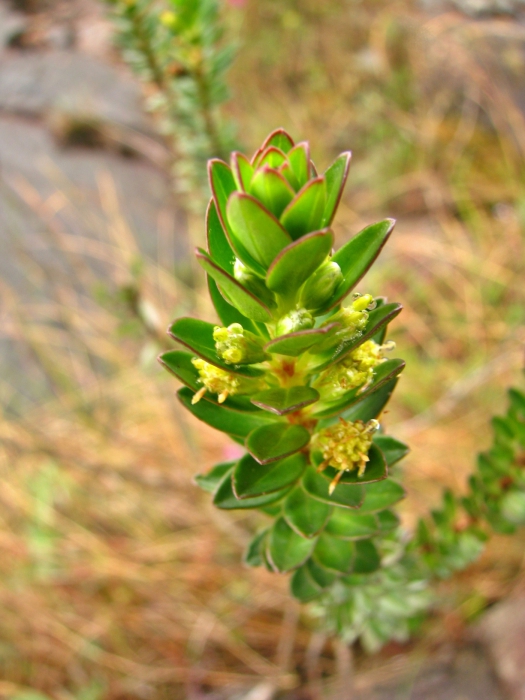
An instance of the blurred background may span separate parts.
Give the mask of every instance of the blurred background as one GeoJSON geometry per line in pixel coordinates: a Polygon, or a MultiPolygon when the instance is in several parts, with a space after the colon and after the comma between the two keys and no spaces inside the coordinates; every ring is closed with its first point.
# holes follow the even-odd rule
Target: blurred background
{"type": "MultiPolygon", "coordinates": [[[[372,658],[356,648],[353,672],[348,652],[316,630],[315,621],[289,599],[286,578],[241,565],[242,549],[265,516],[222,513],[193,485],[192,476],[233,453],[227,439],[185,414],[174,398],[176,383],[155,361],[169,342],[164,330],[177,314],[215,318],[191,249],[204,240],[202,208],[208,194],[201,180],[207,145],[187,150],[189,125],[171,120],[159,97],[159,86],[142,71],[124,37],[117,3],[88,0],[0,0],[0,696],[16,700],[178,700],[358,698],[362,700],[505,700],[525,698],[525,534],[492,540],[480,562],[438,588],[438,604],[418,637],[406,645],[390,644],[372,658]]],[[[283,125],[297,141],[309,139],[317,165],[324,169],[341,150],[353,150],[351,175],[335,226],[339,245],[373,221],[392,215],[399,222],[387,248],[359,291],[388,296],[405,307],[391,334],[408,365],[386,419],[387,430],[412,446],[403,471],[409,494],[401,510],[406,529],[437,502],[445,485],[461,493],[479,451],[490,446],[490,418],[504,408],[508,386],[521,388],[525,334],[525,6],[524,0],[221,0],[216,21],[224,32],[210,40],[235,52],[226,79],[231,96],[219,108],[227,146],[234,141],[251,154],[270,130],[283,125]]]]}

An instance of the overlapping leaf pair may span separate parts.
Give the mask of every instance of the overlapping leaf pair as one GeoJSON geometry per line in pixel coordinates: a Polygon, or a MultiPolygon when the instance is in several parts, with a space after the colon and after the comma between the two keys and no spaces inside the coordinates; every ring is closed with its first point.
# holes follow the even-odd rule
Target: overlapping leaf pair
{"type": "Polygon", "coordinates": [[[342,154],[319,176],[306,143],[295,144],[287,133],[279,129],[271,134],[250,161],[241,153],[233,153],[230,166],[219,160],[209,162],[209,175],[213,196],[207,212],[207,250],[198,249],[197,259],[208,275],[209,290],[222,327],[192,318],[178,319],[168,332],[189,351],[177,350],[163,354],[160,361],[186,386],[179,391],[179,399],[198,419],[227,434],[247,449],[240,461],[219,464],[196,482],[213,495],[215,505],[223,509],[259,509],[274,519],[270,526],[255,536],[246,555],[246,562],[281,572],[293,571],[292,593],[303,602],[321,596],[335,582],[353,586],[353,576],[367,575],[380,567],[380,553],[375,543],[398,526],[391,507],[404,496],[404,489],[388,476],[388,469],[406,453],[407,447],[381,432],[378,421],[405,363],[383,355],[392,345],[384,342],[387,324],[400,312],[401,306],[367,294],[354,293],[345,306],[341,305],[373,263],[393,229],[392,219],[367,227],[334,254],[332,224],[348,173],[350,153],[342,154]]]}

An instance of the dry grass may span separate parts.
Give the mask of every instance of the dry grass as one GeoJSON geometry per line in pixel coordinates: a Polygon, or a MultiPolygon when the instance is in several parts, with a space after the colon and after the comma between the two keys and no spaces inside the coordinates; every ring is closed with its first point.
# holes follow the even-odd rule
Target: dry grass
{"type": "MultiPolygon", "coordinates": [[[[52,267],[33,254],[34,242],[20,253],[27,276],[50,291],[47,300],[22,301],[2,282],[2,329],[46,379],[54,398],[19,417],[6,412],[0,424],[1,513],[0,548],[0,695],[21,700],[44,700],[29,689],[56,700],[100,700],[200,698],[207,688],[215,699],[264,683],[283,690],[305,682],[309,672],[334,673],[342,656],[314,632],[288,597],[286,579],[241,567],[241,549],[257,525],[257,516],[222,514],[192,485],[191,476],[228,454],[229,442],[184,414],[174,399],[175,384],[154,363],[169,321],[184,308],[209,319],[213,316],[205,295],[187,288],[160,263],[141,257],[110,179],[101,174],[100,197],[105,214],[93,239],[70,235],[61,230],[59,213],[75,211],[79,198],[63,183],[45,202],[22,180],[11,185],[17,195],[40,216],[47,232],[37,246],[60,252],[66,263],[52,267]]],[[[389,429],[413,445],[404,470],[410,494],[403,508],[407,525],[438,499],[442,484],[461,489],[478,450],[489,445],[489,417],[504,405],[505,388],[518,382],[523,359],[524,168],[523,119],[477,52],[476,36],[518,32],[511,23],[470,23],[453,14],[431,21],[418,16],[406,2],[374,3],[373,14],[362,4],[304,0],[284,3],[248,2],[243,29],[246,41],[232,78],[238,99],[232,107],[250,147],[278,122],[312,141],[321,164],[337,149],[356,145],[356,165],[349,194],[341,209],[337,233],[343,241],[363,224],[392,212],[401,220],[384,259],[363,288],[401,301],[406,307],[392,334],[409,365],[388,418],[389,429]],[[444,86],[438,77],[454,63],[454,78],[444,86]]],[[[522,538],[497,542],[478,565],[445,587],[445,624],[427,638],[441,640],[482,606],[509,592],[523,577],[522,538]],[[483,599],[473,601],[473,587],[483,599]]],[[[4,405],[11,405],[12,391],[5,377],[0,391],[4,405]]]]}

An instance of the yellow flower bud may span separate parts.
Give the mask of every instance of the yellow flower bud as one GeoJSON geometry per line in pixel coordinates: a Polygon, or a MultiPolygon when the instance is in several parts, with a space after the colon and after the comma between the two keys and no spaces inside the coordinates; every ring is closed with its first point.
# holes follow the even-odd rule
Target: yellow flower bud
{"type": "Polygon", "coordinates": [[[369,460],[368,452],[372,443],[373,435],[379,426],[379,422],[373,419],[365,423],[361,421],[350,422],[340,418],[338,423],[322,430],[312,438],[312,446],[322,452],[323,460],[317,471],[321,471],[330,466],[334,468],[340,472],[330,484],[329,493],[333,492],[344,471],[358,470],[358,477],[362,477],[366,469],[366,465],[369,460]]]}

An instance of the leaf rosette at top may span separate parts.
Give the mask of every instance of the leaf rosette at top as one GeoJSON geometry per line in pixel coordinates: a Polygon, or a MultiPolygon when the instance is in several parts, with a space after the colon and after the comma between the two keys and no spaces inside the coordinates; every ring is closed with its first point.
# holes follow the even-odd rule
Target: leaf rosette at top
{"type": "MultiPolygon", "coordinates": [[[[329,226],[333,219],[347,179],[350,160],[350,153],[341,154],[322,176],[318,176],[311,160],[308,144],[302,143],[296,145],[288,134],[279,128],[269,136],[251,161],[241,153],[232,154],[231,167],[219,160],[209,161],[209,176],[216,212],[229,245],[235,256],[256,274],[262,277],[280,251],[293,241],[329,226]]],[[[210,250],[211,255],[220,266],[222,261],[214,256],[216,252],[224,260],[225,248],[221,250],[210,250]]]]}

